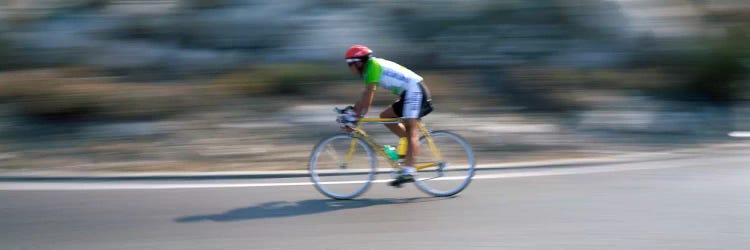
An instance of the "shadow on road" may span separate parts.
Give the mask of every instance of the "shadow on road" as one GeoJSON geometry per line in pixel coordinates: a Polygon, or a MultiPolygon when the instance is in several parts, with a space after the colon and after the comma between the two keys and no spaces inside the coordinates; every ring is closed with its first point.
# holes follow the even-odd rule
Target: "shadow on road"
{"type": "Polygon", "coordinates": [[[380,205],[398,204],[435,201],[453,198],[447,197],[442,198],[434,197],[427,197],[426,198],[382,199],[333,200],[329,199],[306,200],[295,202],[280,201],[264,203],[256,206],[235,209],[219,214],[198,215],[181,217],[174,220],[179,223],[185,223],[205,221],[224,222],[270,218],[285,217],[289,217],[330,212],[340,210],[361,208],[380,205]]]}

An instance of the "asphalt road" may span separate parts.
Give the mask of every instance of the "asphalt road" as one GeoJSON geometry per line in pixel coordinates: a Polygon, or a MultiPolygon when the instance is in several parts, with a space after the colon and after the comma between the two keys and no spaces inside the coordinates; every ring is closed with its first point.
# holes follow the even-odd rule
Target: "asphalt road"
{"type": "Polygon", "coordinates": [[[302,178],[248,180],[212,180],[195,182],[19,183],[0,183],[0,249],[746,249],[750,244],[750,159],[748,147],[732,147],[665,159],[569,168],[545,168],[481,171],[466,191],[453,198],[430,198],[411,186],[395,190],[380,182],[360,199],[351,201],[335,201],[324,198],[302,178]],[[294,185],[236,185],[254,183],[298,183],[294,185]]]}

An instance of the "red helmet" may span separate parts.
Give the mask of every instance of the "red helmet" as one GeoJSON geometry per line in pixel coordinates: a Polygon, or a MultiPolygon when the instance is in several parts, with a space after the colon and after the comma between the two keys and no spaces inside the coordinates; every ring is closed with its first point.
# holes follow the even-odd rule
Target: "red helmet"
{"type": "Polygon", "coordinates": [[[371,55],[372,54],[372,50],[371,50],[367,47],[363,45],[354,45],[348,49],[345,55],[345,59],[357,59],[367,57],[371,55]]]}

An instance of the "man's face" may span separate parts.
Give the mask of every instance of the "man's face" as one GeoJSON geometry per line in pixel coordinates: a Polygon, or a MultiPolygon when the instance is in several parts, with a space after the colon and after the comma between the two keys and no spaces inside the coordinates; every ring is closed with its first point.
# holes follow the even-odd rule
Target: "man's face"
{"type": "Polygon", "coordinates": [[[348,64],[350,70],[353,74],[360,75],[360,70],[363,64],[362,62],[353,62],[348,64]]]}

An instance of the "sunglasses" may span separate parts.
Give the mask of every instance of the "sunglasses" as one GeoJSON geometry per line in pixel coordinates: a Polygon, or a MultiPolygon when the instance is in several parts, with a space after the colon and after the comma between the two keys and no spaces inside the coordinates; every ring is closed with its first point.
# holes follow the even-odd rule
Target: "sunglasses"
{"type": "Polygon", "coordinates": [[[357,62],[359,62],[362,60],[358,58],[348,58],[350,59],[346,59],[347,66],[348,65],[350,66],[357,62]]]}

